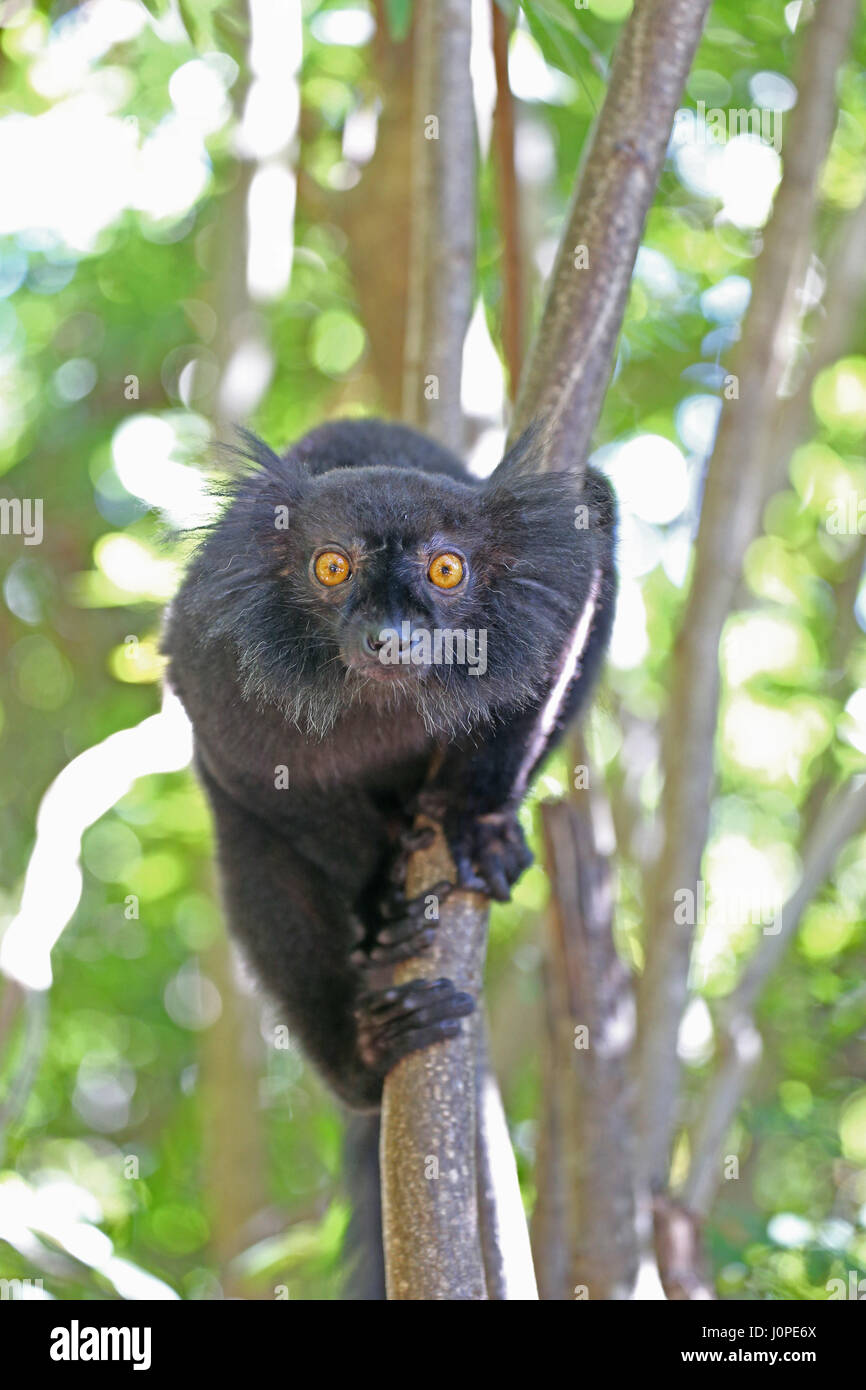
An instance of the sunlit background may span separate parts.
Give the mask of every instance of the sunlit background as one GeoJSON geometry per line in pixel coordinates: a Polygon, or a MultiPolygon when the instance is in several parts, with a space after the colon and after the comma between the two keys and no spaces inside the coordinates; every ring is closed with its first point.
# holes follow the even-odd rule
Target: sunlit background
{"type": "MultiPolygon", "coordinates": [[[[248,984],[227,956],[214,893],[208,814],[188,769],[189,733],[177,702],[160,694],[159,615],[177,585],[194,527],[212,513],[220,463],[207,448],[216,421],[247,420],[277,448],[333,414],[396,413],[399,308],[386,242],[370,232],[371,206],[383,233],[405,213],[406,188],[377,182],[386,140],[382,89],[410,7],[358,6],[251,0],[252,43],[234,21],[241,5],[100,0],[55,5],[4,0],[0,78],[0,461],[4,497],[43,499],[43,541],[2,534],[4,670],[0,694],[0,969],[28,992],[7,1032],[0,1008],[0,1277],[36,1279],[30,1297],[248,1297],[334,1297],[346,1206],[338,1185],[341,1119],[296,1051],[275,1051],[248,984]],[[227,1177],[213,1151],[242,1129],[244,1166],[227,1177]],[[218,1035],[223,1027],[239,1042],[228,1065],[218,1035]]],[[[749,276],[783,165],[785,121],[797,98],[790,63],[800,3],[717,3],[671,137],[668,163],[637,261],[623,339],[594,457],[619,492],[621,593],[606,685],[590,729],[592,753],[623,804],[618,927],[623,956],[640,965],[638,868],[654,850],[658,728],[672,634],[689,569],[703,478],[750,289],[749,276]]],[[[710,1001],[730,991],[746,953],[797,882],[797,831],[815,778],[866,767],[866,612],[861,591],[849,647],[838,656],[830,590],[864,545],[855,518],[866,480],[866,328],[810,381],[811,423],[766,508],[764,534],[749,550],[740,611],[725,630],[719,789],[707,862],[709,904],[680,1051],[697,1080],[714,1055],[710,1001]],[[852,528],[827,525],[841,501],[852,528]]],[[[730,1140],[744,1176],[722,1194],[710,1233],[720,1292],[734,1297],[825,1298],[828,1279],[866,1270],[866,1081],[863,1062],[866,875],[862,841],[850,845],[834,884],[809,909],[784,975],[769,993],[761,1079],[730,1140]]],[[[548,0],[521,13],[509,50],[509,80],[517,102],[517,163],[534,310],[553,257],[582,142],[603,95],[606,64],[630,0],[591,0],[585,12],[548,0]]],[[[537,865],[494,917],[489,975],[495,1049],[527,1201],[532,1202],[538,1084],[538,922],[548,883],[537,865]]],[[[476,2],[473,74],[482,161],[478,297],[467,340],[463,388],[476,473],[495,466],[505,435],[499,218],[488,153],[495,92],[488,3],[476,2]]],[[[824,246],[866,196],[866,76],[855,63],[841,77],[842,114],[821,190],[824,246]]],[[[816,256],[806,289],[804,336],[787,391],[795,397],[824,324],[825,260],[816,256]]],[[[541,780],[540,795],[567,785],[561,757],[541,780]]]]}

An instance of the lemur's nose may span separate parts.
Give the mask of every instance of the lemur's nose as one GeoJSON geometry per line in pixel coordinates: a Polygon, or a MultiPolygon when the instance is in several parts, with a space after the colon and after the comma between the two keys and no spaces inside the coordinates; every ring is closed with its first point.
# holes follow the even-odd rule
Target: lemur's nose
{"type": "Polygon", "coordinates": [[[381,635],[384,630],[377,625],[369,627],[364,631],[361,644],[364,652],[371,656],[378,656],[380,652],[385,645],[387,638],[381,635]]]}

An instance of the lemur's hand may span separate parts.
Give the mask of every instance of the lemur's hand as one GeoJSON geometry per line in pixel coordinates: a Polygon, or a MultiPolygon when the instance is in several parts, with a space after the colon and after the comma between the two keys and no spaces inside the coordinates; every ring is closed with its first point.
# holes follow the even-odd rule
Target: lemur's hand
{"type": "Polygon", "coordinates": [[[501,810],[475,816],[456,815],[445,823],[445,832],[457,871],[459,887],[483,892],[498,901],[508,901],[513,886],[533,860],[515,809],[508,807],[501,810]]]}
{"type": "Polygon", "coordinates": [[[434,785],[423,790],[418,799],[418,809],[441,824],[456,868],[458,887],[481,892],[499,901],[508,901],[512,887],[533,860],[515,806],[507,805],[495,810],[482,812],[454,803],[453,795],[434,785]]]}

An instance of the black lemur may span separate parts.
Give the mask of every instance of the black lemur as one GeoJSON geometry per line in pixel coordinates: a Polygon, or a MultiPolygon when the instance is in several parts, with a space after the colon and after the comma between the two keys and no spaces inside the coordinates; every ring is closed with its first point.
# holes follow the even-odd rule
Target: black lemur
{"type": "Polygon", "coordinates": [[[405,1054],[454,1035],[475,1003],[446,980],[422,980],[396,988],[371,988],[371,969],[411,957],[429,946],[436,925],[394,885],[394,864],[412,843],[409,828],[417,804],[439,808],[460,884],[503,899],[531,859],[516,817],[513,788],[518,771],[538,762],[587,699],[608,643],[615,601],[615,503],[601,475],[531,474],[532,436],[526,437],[485,482],[471,477],[457,457],[411,428],[368,419],[324,424],[279,457],[250,436],[253,464],[233,486],[230,504],[204,538],[169,614],[166,637],[170,679],[194,724],[196,766],[214,812],[224,896],[231,925],[310,1059],[349,1107],[376,1109],[386,1072],[405,1054]],[[586,607],[592,624],[559,718],[548,729],[540,718],[573,627],[586,607]],[[431,764],[439,766],[421,794],[431,764]]]}

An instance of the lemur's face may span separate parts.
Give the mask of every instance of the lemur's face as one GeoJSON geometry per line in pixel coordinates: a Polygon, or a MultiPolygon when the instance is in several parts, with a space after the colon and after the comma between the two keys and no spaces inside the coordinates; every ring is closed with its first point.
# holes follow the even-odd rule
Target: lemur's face
{"type": "Polygon", "coordinates": [[[602,549],[610,546],[610,492],[562,475],[511,479],[496,474],[484,485],[387,466],[340,468],[311,477],[289,456],[242,480],[234,503],[201,556],[203,569],[212,553],[214,566],[202,583],[201,611],[214,636],[229,636],[235,647],[246,696],[282,706],[287,716],[321,737],[350,702],[374,702],[381,710],[412,702],[430,730],[449,733],[499,719],[539,698],[561,649],[588,598],[602,549]],[[582,506],[589,523],[578,525],[574,516],[582,506]]]}
{"type": "Polygon", "coordinates": [[[389,471],[378,479],[373,468],[347,491],[347,477],[321,477],[296,509],[296,538],[288,549],[285,576],[293,603],[304,603],[319,630],[328,633],[344,669],[349,677],[397,686],[407,682],[434,678],[438,666],[449,683],[463,678],[462,665],[482,674],[478,646],[486,641],[486,626],[481,637],[476,624],[486,624],[485,592],[496,579],[496,546],[476,490],[389,471]],[[366,504],[378,482],[379,494],[388,500],[372,509],[366,504]]]}

